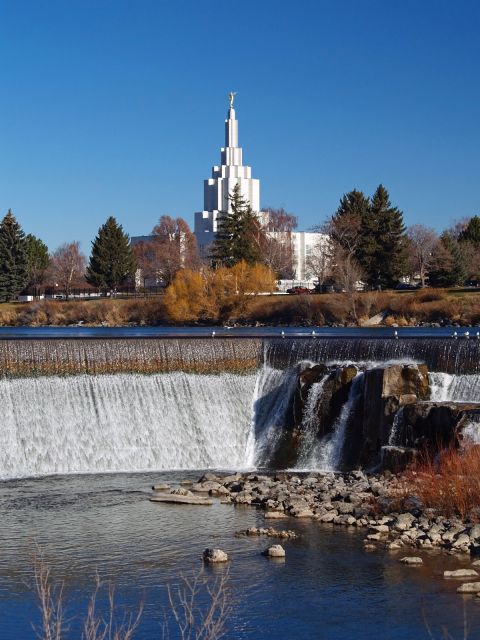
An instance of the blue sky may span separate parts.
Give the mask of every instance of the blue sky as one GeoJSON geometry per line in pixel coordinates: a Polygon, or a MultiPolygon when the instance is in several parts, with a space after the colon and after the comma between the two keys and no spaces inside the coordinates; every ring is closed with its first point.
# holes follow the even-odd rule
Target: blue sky
{"type": "Polygon", "coordinates": [[[52,250],[63,241],[80,240],[87,254],[96,231],[109,215],[115,215],[132,236],[149,232],[162,213],[183,217],[193,225],[193,212],[203,208],[203,182],[219,159],[229,90],[239,91],[236,104],[245,159],[261,182],[261,206],[281,206],[298,215],[302,230],[322,221],[335,210],[341,194],[356,187],[370,194],[381,181],[389,190],[393,202],[403,210],[407,224],[423,223],[441,229],[457,219],[479,212],[480,132],[480,1],[404,0],[221,0],[128,0],[0,0],[0,214],[11,207],[26,231],[42,237],[52,250]]]}

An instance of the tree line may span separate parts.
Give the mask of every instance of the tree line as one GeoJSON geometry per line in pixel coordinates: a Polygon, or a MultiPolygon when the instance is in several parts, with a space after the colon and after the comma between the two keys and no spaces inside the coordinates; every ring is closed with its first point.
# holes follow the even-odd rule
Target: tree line
{"type": "Polygon", "coordinates": [[[10,209],[0,223],[0,299],[7,302],[15,299],[21,292],[30,288],[34,291],[47,282],[59,287],[59,289],[68,299],[74,287],[87,283],[100,290],[114,290],[135,274],[136,260],[127,235],[113,217],[109,217],[104,225],[100,228],[92,246],[91,256],[88,262],[76,241],[63,244],[50,254],[48,248],[43,241],[32,234],[26,235],[10,209]]]}
{"type": "MultiPolygon", "coordinates": [[[[43,241],[31,234],[26,235],[10,209],[0,223],[0,300],[10,301],[27,288],[35,290],[46,283],[56,285],[68,299],[73,288],[87,284],[101,291],[115,291],[126,282],[144,286],[149,282],[160,282],[165,286],[171,285],[179,272],[230,269],[241,262],[251,267],[257,264],[266,266],[275,278],[294,279],[295,275],[292,235],[297,226],[297,217],[283,209],[268,209],[258,213],[253,211],[237,184],[229,196],[230,210],[219,217],[216,237],[207,256],[199,257],[195,237],[185,220],[163,215],[146,240],[132,245],[128,235],[114,217],[110,217],[99,229],[93,242],[89,259],[82,253],[78,242],[65,243],[51,253],[43,241]],[[144,281],[138,283],[139,274],[144,281]]],[[[467,281],[480,280],[480,217],[476,215],[462,220],[440,234],[433,229],[420,224],[405,227],[402,211],[391,203],[389,192],[380,184],[371,197],[356,188],[342,196],[337,209],[326,221],[315,226],[313,230],[321,232],[319,243],[312,248],[306,262],[309,273],[321,285],[332,282],[340,291],[353,292],[362,283],[367,289],[382,289],[394,287],[402,280],[443,287],[461,285],[467,281]]]]}

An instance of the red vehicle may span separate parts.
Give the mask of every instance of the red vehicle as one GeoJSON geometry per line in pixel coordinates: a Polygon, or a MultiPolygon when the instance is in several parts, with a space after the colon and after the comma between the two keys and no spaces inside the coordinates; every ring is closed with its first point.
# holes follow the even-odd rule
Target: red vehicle
{"type": "Polygon", "coordinates": [[[315,291],[316,290],[307,288],[305,287],[297,286],[286,290],[288,294],[297,295],[307,295],[315,293],[315,291]]]}

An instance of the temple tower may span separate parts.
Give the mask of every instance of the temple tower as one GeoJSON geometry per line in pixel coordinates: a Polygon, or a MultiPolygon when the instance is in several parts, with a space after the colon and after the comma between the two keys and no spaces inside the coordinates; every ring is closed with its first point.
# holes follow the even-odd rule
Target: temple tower
{"type": "Polygon", "coordinates": [[[212,168],[212,177],[204,181],[204,210],[195,214],[195,221],[194,230],[201,257],[208,255],[208,248],[214,240],[217,229],[217,220],[223,213],[231,210],[229,196],[232,192],[235,185],[239,183],[241,195],[250,202],[252,209],[256,212],[260,212],[260,181],[251,177],[251,166],[243,165],[242,148],[238,146],[238,123],[233,105],[235,93],[230,93],[230,105],[225,122],[225,147],[221,149],[221,164],[212,168]]]}

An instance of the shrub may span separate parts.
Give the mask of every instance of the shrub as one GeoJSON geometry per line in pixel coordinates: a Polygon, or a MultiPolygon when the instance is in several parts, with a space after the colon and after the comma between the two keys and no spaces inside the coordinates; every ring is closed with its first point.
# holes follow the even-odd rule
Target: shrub
{"type": "Polygon", "coordinates": [[[421,499],[425,506],[437,509],[443,514],[447,516],[457,515],[463,518],[474,515],[476,510],[480,508],[480,446],[471,444],[459,449],[452,447],[441,451],[435,458],[430,454],[424,452],[418,462],[405,473],[405,487],[409,492],[413,492],[421,499]]]}

